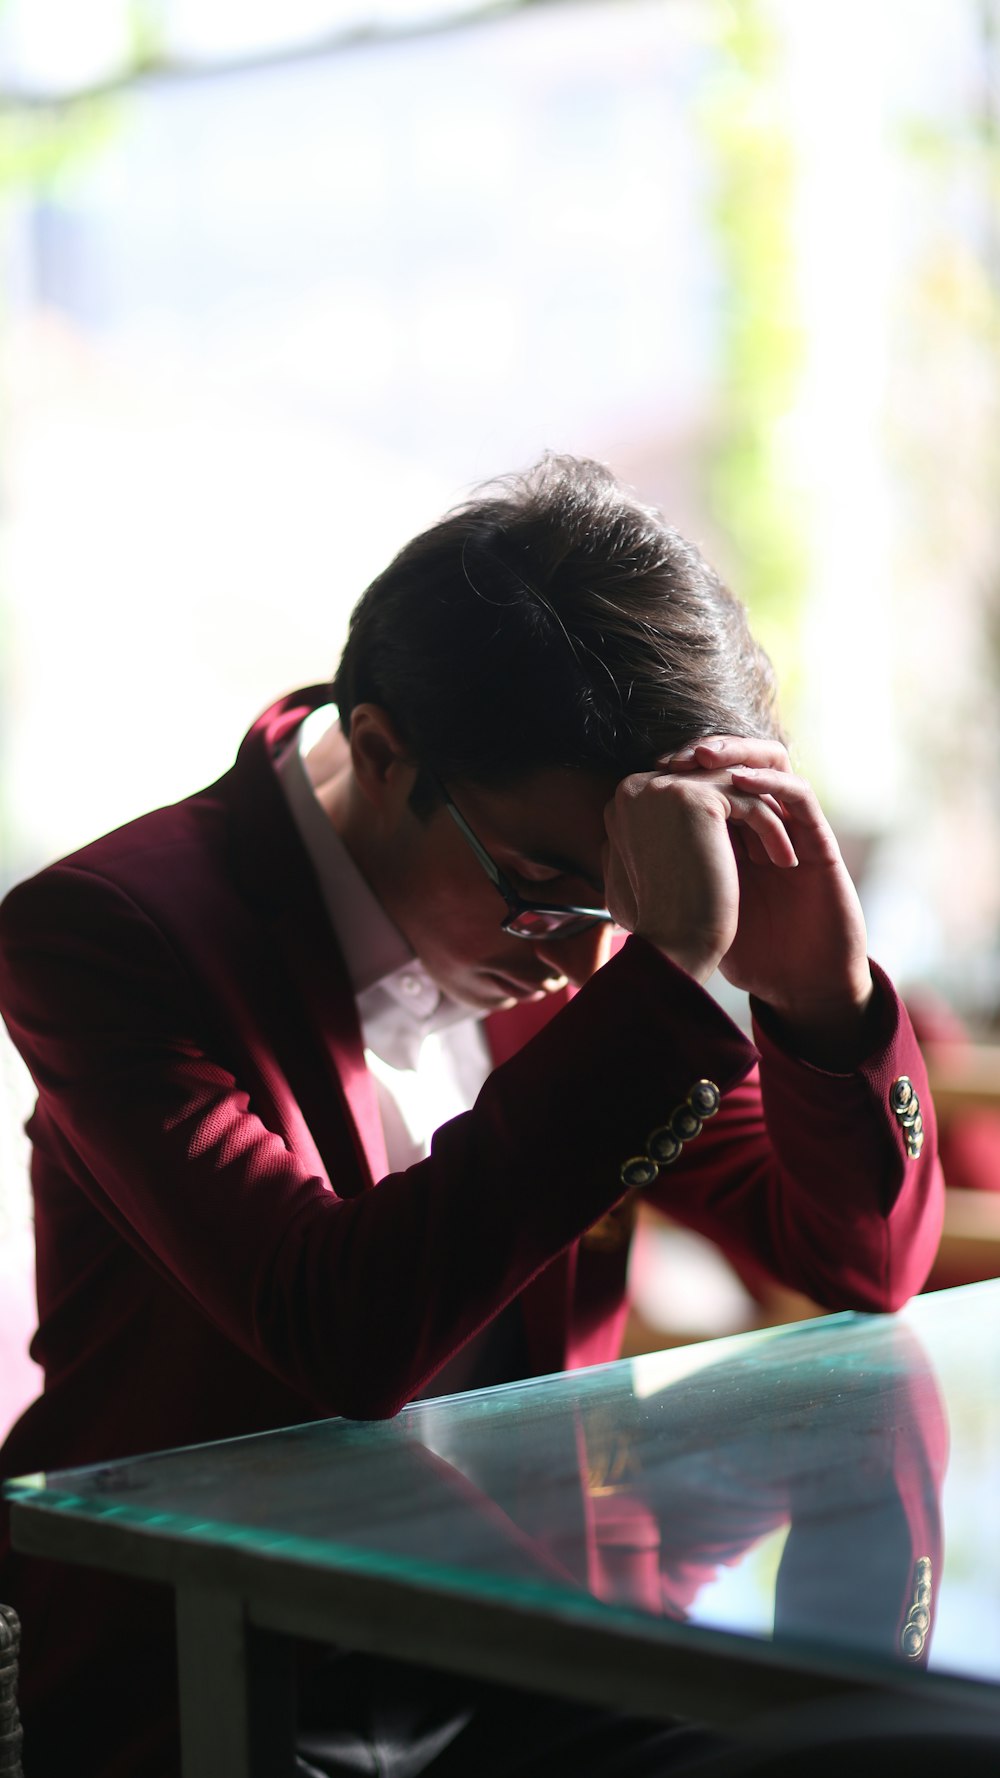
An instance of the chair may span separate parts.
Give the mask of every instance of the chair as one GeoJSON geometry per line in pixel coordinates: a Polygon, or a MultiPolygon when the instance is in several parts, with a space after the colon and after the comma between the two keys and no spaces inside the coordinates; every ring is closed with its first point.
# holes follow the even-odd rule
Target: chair
{"type": "Polygon", "coordinates": [[[0,1778],[22,1778],[21,1750],[22,1734],[17,1699],[18,1661],[20,1642],[20,1622],[12,1607],[0,1604],[0,1778]]]}

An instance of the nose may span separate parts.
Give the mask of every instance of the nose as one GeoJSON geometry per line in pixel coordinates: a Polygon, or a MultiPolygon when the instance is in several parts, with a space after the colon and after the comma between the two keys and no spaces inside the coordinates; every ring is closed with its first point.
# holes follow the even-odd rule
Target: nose
{"type": "Polygon", "coordinates": [[[580,986],[611,956],[614,928],[605,922],[597,924],[572,938],[551,940],[537,947],[542,961],[551,967],[553,976],[566,978],[575,986],[580,986]]]}

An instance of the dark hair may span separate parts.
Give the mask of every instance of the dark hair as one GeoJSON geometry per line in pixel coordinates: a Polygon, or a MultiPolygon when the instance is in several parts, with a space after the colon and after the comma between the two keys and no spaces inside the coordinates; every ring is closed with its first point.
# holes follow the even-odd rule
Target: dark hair
{"type": "MultiPolygon", "coordinates": [[[[597,462],[548,454],[530,471],[493,482],[406,545],[366,590],[355,609],[332,690],[346,731],[354,705],[371,700],[389,712],[414,758],[441,780],[506,785],[547,766],[623,775],[652,767],[659,755],[711,732],[759,736],[779,734],[771,663],[750,635],[745,609],[691,544],[597,462]]],[[[437,798],[419,779],[414,805],[431,806],[437,798]]]]}

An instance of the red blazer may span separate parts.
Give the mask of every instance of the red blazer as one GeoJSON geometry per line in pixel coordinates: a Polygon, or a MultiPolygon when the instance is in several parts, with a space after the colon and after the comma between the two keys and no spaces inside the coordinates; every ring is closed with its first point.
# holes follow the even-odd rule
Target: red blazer
{"type": "Polygon", "coordinates": [[[45,1369],[45,1392],[17,1423],[0,1455],[0,1473],[9,1475],[230,1436],[326,1414],[391,1415],[503,1306],[519,1297],[532,1373],[615,1357],[625,1311],[627,1244],[585,1235],[623,1199],[619,1170],[703,1077],[718,1083],[723,1106],[648,1194],[670,1213],[830,1307],[892,1310],[923,1285],[937,1246],[942,1198],[931,1103],[918,1047],[894,990],[878,973],[880,1025],[875,1050],[853,1075],[831,1076],[785,1055],[758,1024],[755,1048],[703,989],[636,938],[565,1005],[502,1015],[490,1024],[497,1066],[472,1110],[439,1130],[429,1159],[389,1176],[348,977],[273,767],[277,749],[328,687],[289,696],[255,724],[230,772],[204,792],[128,824],[12,890],[0,911],[0,1009],[39,1089],[32,1134],[40,1323],[32,1354],[45,1369]],[[925,1147],[911,1160],[888,1093],[898,1075],[910,1075],[923,1107],[925,1147]]]}

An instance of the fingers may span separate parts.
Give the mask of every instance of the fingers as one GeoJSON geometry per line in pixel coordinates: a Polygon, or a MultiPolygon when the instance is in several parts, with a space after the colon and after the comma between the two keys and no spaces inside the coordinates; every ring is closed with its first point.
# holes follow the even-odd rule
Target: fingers
{"type": "Polygon", "coordinates": [[[733,825],[731,829],[731,841],[734,853],[740,865],[748,863],[754,866],[768,865],[770,861],[761,841],[749,827],[733,825]]]}
{"type": "MultiPolygon", "coordinates": [[[[733,790],[751,794],[770,809],[787,831],[790,826],[795,831],[788,839],[801,862],[828,864],[841,859],[838,844],[809,782],[793,773],[786,748],[777,740],[712,735],[662,760],[660,770],[692,782],[703,776],[718,785],[731,785],[733,790]]],[[[748,839],[747,856],[756,862],[777,861],[770,845],[762,850],[748,839]]],[[[750,828],[764,841],[759,824],[755,821],[750,828]]],[[[774,828],[767,831],[773,838],[774,828]]]]}
{"type": "Polygon", "coordinates": [[[787,751],[782,743],[774,738],[762,737],[707,736],[663,758],[660,763],[663,768],[672,771],[716,770],[741,765],[791,772],[791,765],[787,751]]]}
{"type": "Polygon", "coordinates": [[[707,736],[660,761],[660,770],[668,774],[676,773],[691,781],[704,776],[720,787],[751,792],[757,802],[749,804],[745,797],[733,797],[732,821],[741,824],[741,850],[749,861],[759,864],[770,863],[789,868],[799,861],[785,822],[785,809],[781,800],[792,776],[790,759],[783,743],[772,737],[719,736],[707,736]],[[760,810],[769,810],[771,819],[760,810]]]}
{"type": "Polygon", "coordinates": [[[747,854],[751,861],[761,863],[769,862],[781,868],[792,868],[798,864],[798,857],[780,811],[770,797],[740,795],[731,790],[725,795],[730,808],[729,821],[740,824],[747,854]]]}
{"type": "Polygon", "coordinates": [[[764,798],[776,805],[783,824],[791,833],[800,861],[804,863],[828,863],[840,860],[839,847],[811,785],[805,780],[783,770],[740,766],[732,768],[729,775],[734,790],[764,798]]]}
{"type": "MultiPolygon", "coordinates": [[[[756,783],[751,777],[742,788],[734,783],[735,773],[722,771],[675,775],[664,772],[635,774],[622,781],[604,816],[609,836],[614,837],[619,821],[642,801],[647,818],[647,857],[652,856],[648,845],[658,830],[666,858],[699,809],[707,813],[714,809],[728,825],[746,830],[747,854],[753,861],[790,869],[798,863],[795,847],[788,833],[782,803],[767,783],[756,783]],[[672,827],[677,814],[685,808],[681,829],[672,827]],[[670,823],[674,839],[668,840],[666,822],[670,823]]],[[[789,779],[777,770],[770,775],[783,789],[789,779]]],[[[695,828],[689,828],[688,840],[694,840],[695,828]]]]}

